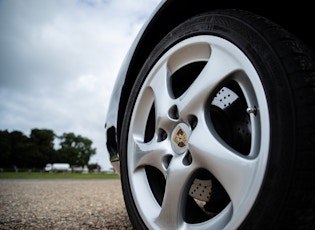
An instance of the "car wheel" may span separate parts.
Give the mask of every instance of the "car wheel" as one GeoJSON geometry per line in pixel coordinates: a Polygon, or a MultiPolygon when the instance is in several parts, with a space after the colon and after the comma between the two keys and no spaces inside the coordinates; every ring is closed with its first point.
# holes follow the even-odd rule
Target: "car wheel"
{"type": "Polygon", "coordinates": [[[314,64],[306,47],[283,29],[264,18],[243,11],[229,10],[220,10],[196,16],[180,25],[168,34],[154,49],[138,75],[132,90],[124,117],[121,136],[121,173],[122,187],[127,210],[133,226],[140,229],[296,229],[302,226],[306,229],[314,229],[314,179],[310,176],[314,174],[314,101],[315,97],[314,64]]]}

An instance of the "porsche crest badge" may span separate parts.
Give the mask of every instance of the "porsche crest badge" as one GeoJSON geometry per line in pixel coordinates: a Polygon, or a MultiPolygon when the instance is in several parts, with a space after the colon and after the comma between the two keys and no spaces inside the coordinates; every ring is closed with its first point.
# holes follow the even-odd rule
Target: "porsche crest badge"
{"type": "Polygon", "coordinates": [[[173,135],[173,140],[176,144],[178,147],[182,148],[186,146],[187,145],[187,141],[188,141],[187,135],[183,130],[181,127],[177,127],[179,128],[176,131],[174,137],[173,135]]]}

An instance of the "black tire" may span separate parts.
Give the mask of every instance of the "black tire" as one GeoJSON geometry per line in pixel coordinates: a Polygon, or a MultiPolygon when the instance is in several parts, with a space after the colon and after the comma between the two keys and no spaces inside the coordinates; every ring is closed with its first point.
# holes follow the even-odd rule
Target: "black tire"
{"type": "Polygon", "coordinates": [[[177,27],[156,46],[138,76],[129,99],[121,134],[121,179],[125,202],[130,219],[135,229],[308,229],[315,229],[315,133],[315,83],[314,60],[310,51],[303,43],[279,26],[266,19],[248,12],[233,10],[220,10],[196,16],[177,27]],[[210,83],[198,79],[207,76],[210,83]],[[169,67],[167,73],[163,76],[165,66],[169,67]],[[198,183],[204,187],[205,196],[198,183]],[[211,67],[211,62],[217,63],[211,67]]]}

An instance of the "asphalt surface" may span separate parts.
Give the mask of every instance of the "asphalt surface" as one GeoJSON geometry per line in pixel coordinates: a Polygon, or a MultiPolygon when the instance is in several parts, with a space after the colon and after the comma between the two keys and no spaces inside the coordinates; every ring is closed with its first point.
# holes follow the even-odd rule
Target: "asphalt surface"
{"type": "Polygon", "coordinates": [[[62,230],[87,229],[132,229],[125,207],[122,194],[120,182],[118,179],[106,180],[74,180],[62,179],[36,180],[24,179],[14,180],[0,179],[0,229],[58,229],[62,230]]]}

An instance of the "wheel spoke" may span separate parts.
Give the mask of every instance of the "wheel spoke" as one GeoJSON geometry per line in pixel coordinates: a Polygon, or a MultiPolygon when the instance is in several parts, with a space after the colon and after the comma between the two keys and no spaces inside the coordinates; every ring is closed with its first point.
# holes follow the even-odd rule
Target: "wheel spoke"
{"type": "Polygon", "coordinates": [[[192,167],[184,166],[182,163],[182,156],[178,156],[173,159],[169,167],[167,175],[167,180],[165,193],[161,210],[159,215],[156,221],[159,225],[172,229],[178,229],[178,224],[183,222],[182,210],[183,208],[185,196],[184,192],[186,191],[188,182],[192,172],[192,167]]]}
{"type": "Polygon", "coordinates": [[[151,142],[147,143],[141,142],[143,141],[138,141],[134,139],[135,147],[134,155],[133,156],[132,161],[133,159],[134,170],[136,170],[143,167],[147,165],[149,165],[153,166],[158,169],[165,175],[166,175],[166,171],[164,166],[163,164],[163,160],[167,153],[165,143],[163,142],[157,142],[153,140],[151,142]]]}
{"type": "MultiPolygon", "coordinates": [[[[154,96],[154,101],[156,110],[156,124],[159,124],[164,127],[163,123],[164,119],[166,122],[169,120],[167,115],[169,110],[172,105],[173,100],[170,93],[170,85],[168,76],[169,72],[167,66],[164,62],[157,71],[153,72],[153,78],[149,85],[153,92],[154,96]]],[[[164,126],[167,128],[167,125],[164,126]]]]}
{"type": "Polygon", "coordinates": [[[208,169],[220,182],[226,190],[230,197],[234,206],[239,206],[246,191],[255,177],[254,173],[256,168],[255,164],[258,162],[254,159],[249,159],[242,156],[232,149],[226,144],[221,139],[214,131],[210,132],[208,129],[204,129],[205,124],[196,128],[190,138],[190,150],[192,155],[193,161],[197,163],[200,167],[208,169]]]}
{"type": "Polygon", "coordinates": [[[228,54],[219,49],[213,48],[212,50],[212,54],[208,62],[204,68],[185,94],[181,95],[183,96],[178,99],[180,101],[179,105],[179,109],[183,114],[187,114],[192,113],[192,111],[198,110],[205,102],[208,98],[210,93],[214,91],[217,86],[232,73],[240,68],[238,61],[228,56],[228,54]],[[224,63],[224,65],[221,64],[224,63]]]}

